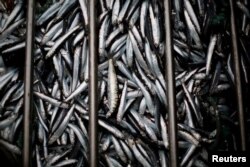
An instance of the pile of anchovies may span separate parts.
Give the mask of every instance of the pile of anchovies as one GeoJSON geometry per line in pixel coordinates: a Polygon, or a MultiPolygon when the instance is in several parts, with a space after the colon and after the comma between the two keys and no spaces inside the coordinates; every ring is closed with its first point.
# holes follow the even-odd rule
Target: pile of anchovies
{"type": "MultiPolygon", "coordinates": [[[[154,0],[99,0],[97,9],[99,38],[98,43],[98,85],[99,92],[98,101],[98,122],[99,166],[142,166],[146,167],[169,166],[168,112],[167,107],[165,70],[164,45],[164,10],[162,1],[154,0]]],[[[175,73],[178,131],[178,149],[180,166],[208,166],[208,152],[215,150],[239,150],[239,136],[235,90],[235,79],[231,46],[229,5],[227,1],[203,0],[172,0],[173,42],[175,73]]],[[[35,166],[55,167],[64,166],[87,166],[89,150],[88,123],[89,118],[88,109],[89,54],[88,50],[89,40],[87,0],[55,0],[40,14],[36,14],[35,23],[34,78],[33,88],[34,94],[34,106],[32,127],[33,159],[35,166]]],[[[23,0],[16,0],[12,9],[7,9],[5,3],[0,0],[0,148],[15,160],[20,159],[22,153],[23,121],[24,65],[26,22],[26,6],[23,0]]],[[[249,91],[250,37],[250,13],[247,2],[238,0],[235,5],[238,14],[237,23],[239,38],[239,48],[243,88],[246,96],[249,91]]],[[[245,114],[249,120],[249,114],[245,114]]]]}

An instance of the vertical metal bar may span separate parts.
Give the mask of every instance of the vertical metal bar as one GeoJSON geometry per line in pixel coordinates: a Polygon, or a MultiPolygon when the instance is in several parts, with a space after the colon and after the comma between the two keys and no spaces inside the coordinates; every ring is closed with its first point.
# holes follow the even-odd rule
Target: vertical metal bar
{"type": "Polygon", "coordinates": [[[33,96],[33,91],[32,87],[33,83],[33,54],[34,38],[33,33],[34,35],[34,7],[35,1],[33,0],[28,0],[27,13],[27,25],[26,40],[25,67],[24,82],[25,86],[24,87],[24,133],[23,154],[23,166],[26,167],[30,167],[31,165],[31,145],[32,147],[31,138],[32,121],[31,117],[33,106],[32,108],[33,96]]]}
{"type": "Polygon", "coordinates": [[[164,4],[165,10],[164,9],[165,25],[165,40],[166,44],[165,49],[166,60],[165,65],[166,72],[165,76],[167,83],[167,93],[166,91],[168,102],[168,118],[169,126],[170,156],[170,166],[173,167],[177,167],[178,165],[177,138],[177,130],[176,113],[176,109],[175,88],[174,67],[174,62],[172,52],[172,48],[171,21],[171,0],[164,0],[164,4]]]}
{"type": "Polygon", "coordinates": [[[90,48],[89,69],[90,67],[89,74],[90,79],[89,82],[89,89],[90,105],[89,109],[90,117],[89,123],[90,141],[90,167],[97,167],[98,165],[98,152],[97,148],[98,144],[97,139],[97,115],[98,109],[97,98],[98,100],[97,85],[98,82],[97,77],[97,37],[98,37],[96,29],[97,20],[96,19],[96,0],[90,0],[89,3],[89,29],[90,41],[89,50],[90,48]]]}
{"type": "Polygon", "coordinates": [[[234,5],[235,5],[233,0],[229,0],[230,4],[230,9],[231,13],[230,17],[231,23],[231,31],[232,49],[232,54],[234,62],[235,76],[236,95],[237,97],[237,106],[239,121],[240,129],[241,145],[241,149],[242,151],[246,151],[246,140],[245,129],[244,110],[243,106],[242,87],[241,81],[240,62],[240,56],[238,50],[238,39],[236,25],[235,18],[235,14],[234,5]]]}

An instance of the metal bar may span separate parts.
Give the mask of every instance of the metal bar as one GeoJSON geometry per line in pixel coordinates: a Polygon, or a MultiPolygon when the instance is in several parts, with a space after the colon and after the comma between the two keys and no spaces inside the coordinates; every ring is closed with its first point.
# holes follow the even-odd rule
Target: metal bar
{"type": "Polygon", "coordinates": [[[167,93],[166,91],[168,102],[168,120],[169,130],[170,148],[170,166],[172,167],[176,167],[178,166],[178,162],[177,141],[177,128],[176,113],[176,109],[175,88],[174,67],[174,62],[172,53],[173,47],[172,49],[171,20],[171,0],[164,0],[164,4],[165,10],[164,9],[165,25],[165,40],[166,44],[165,49],[166,58],[165,67],[166,71],[165,76],[167,83],[167,93]]]}
{"type": "Polygon", "coordinates": [[[235,12],[234,5],[235,5],[233,0],[229,0],[230,6],[231,15],[230,13],[231,27],[231,31],[232,49],[232,54],[234,62],[235,78],[236,93],[237,99],[237,106],[239,121],[240,129],[241,145],[241,149],[242,151],[246,151],[246,140],[245,129],[244,110],[243,105],[242,86],[241,81],[240,62],[240,56],[238,50],[238,39],[236,26],[235,17],[235,12]]]}
{"type": "Polygon", "coordinates": [[[97,85],[98,82],[97,77],[97,48],[97,37],[98,37],[96,29],[97,20],[95,19],[97,18],[96,13],[96,0],[90,0],[89,3],[89,33],[90,37],[89,43],[90,41],[89,48],[90,57],[89,60],[89,78],[90,76],[89,85],[89,89],[90,105],[89,110],[90,118],[89,122],[90,142],[90,167],[97,167],[98,165],[98,152],[97,131],[97,115],[98,109],[97,98],[98,100],[97,85]]]}
{"type": "Polygon", "coordinates": [[[34,7],[35,1],[33,0],[28,0],[27,13],[27,25],[26,30],[27,28],[26,37],[25,65],[24,84],[25,84],[24,89],[24,133],[23,154],[23,166],[26,167],[30,167],[31,165],[31,145],[32,147],[31,138],[32,120],[31,118],[33,106],[32,104],[33,100],[33,91],[32,87],[33,83],[33,57],[34,37],[34,7]]]}

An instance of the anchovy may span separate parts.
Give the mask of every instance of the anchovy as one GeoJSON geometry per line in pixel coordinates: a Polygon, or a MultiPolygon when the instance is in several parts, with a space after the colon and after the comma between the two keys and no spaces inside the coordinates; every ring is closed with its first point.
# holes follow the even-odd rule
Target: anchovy
{"type": "Polygon", "coordinates": [[[36,22],[36,25],[40,26],[42,25],[54,16],[58,12],[63,1],[58,1],[60,2],[57,2],[52,5],[40,16],[36,22]]]}
{"type": "Polygon", "coordinates": [[[158,18],[154,16],[154,12],[153,11],[152,5],[149,5],[149,14],[151,22],[152,30],[153,39],[155,47],[158,47],[160,42],[160,29],[159,22],[158,18]]]}
{"type": "Polygon", "coordinates": [[[4,26],[1,30],[0,32],[3,32],[9,25],[17,16],[19,12],[20,12],[22,7],[23,7],[23,2],[21,1],[19,1],[16,5],[14,9],[12,11],[4,25],[4,26]]]}
{"type": "Polygon", "coordinates": [[[140,24],[142,36],[144,38],[146,37],[145,28],[146,24],[146,20],[148,11],[148,1],[146,0],[144,1],[143,2],[141,6],[140,17],[140,24]]]}
{"type": "Polygon", "coordinates": [[[71,8],[73,8],[77,3],[77,1],[75,0],[64,0],[62,5],[57,13],[56,17],[53,19],[53,22],[57,22],[57,21],[62,19],[67,13],[67,12],[71,10],[71,8]]]}
{"type": "Polygon", "coordinates": [[[0,140],[0,145],[4,148],[5,148],[11,152],[18,155],[21,155],[21,149],[17,146],[10,143],[1,139],[0,140]]]}
{"type": "Polygon", "coordinates": [[[121,21],[122,22],[124,18],[126,13],[128,10],[131,0],[126,0],[128,1],[125,1],[124,5],[122,7],[120,12],[119,13],[117,21],[119,25],[120,23],[121,25],[121,21]]]}
{"type": "Polygon", "coordinates": [[[127,163],[127,161],[128,161],[124,151],[123,150],[120,144],[116,138],[112,136],[112,138],[111,136],[112,142],[117,153],[121,160],[125,163],[127,163]]]}
{"type": "Polygon", "coordinates": [[[136,143],[134,141],[130,140],[128,142],[130,143],[128,143],[130,147],[133,151],[136,159],[144,166],[146,167],[150,167],[151,166],[149,162],[145,159],[136,146],[136,143]]]}
{"type": "Polygon", "coordinates": [[[126,105],[125,101],[126,103],[127,89],[127,81],[125,81],[123,88],[122,95],[120,99],[120,104],[118,110],[117,117],[117,121],[121,121],[123,116],[125,112],[125,103],[126,105]]]}
{"type": "Polygon", "coordinates": [[[213,37],[212,35],[209,45],[207,55],[206,71],[206,75],[208,75],[210,71],[211,67],[211,65],[212,57],[215,46],[217,40],[217,36],[215,34],[213,37]]]}
{"type": "Polygon", "coordinates": [[[107,16],[106,16],[102,24],[101,24],[99,36],[99,52],[100,56],[104,56],[105,52],[105,47],[106,49],[105,43],[107,36],[108,31],[110,23],[109,17],[107,16]]]}
{"type": "Polygon", "coordinates": [[[117,24],[118,20],[119,13],[120,7],[120,0],[115,0],[115,1],[112,7],[112,23],[113,25],[117,24]]]}
{"type": "Polygon", "coordinates": [[[58,100],[45,95],[45,94],[38,92],[34,92],[34,96],[35,95],[43,100],[47,101],[54,105],[58,107],[67,108],[68,108],[68,104],[63,102],[58,101],[58,100]]]}
{"type": "Polygon", "coordinates": [[[246,5],[239,1],[236,2],[238,8],[243,11],[241,12],[244,12],[245,16],[248,16],[246,17],[250,18],[250,14],[249,10],[246,5]]]}
{"type": "Polygon", "coordinates": [[[140,12],[139,14],[140,10],[140,8],[138,7],[135,11],[134,13],[129,20],[129,27],[132,28],[133,28],[140,16],[140,12]]]}
{"type": "Polygon", "coordinates": [[[187,11],[190,16],[190,18],[193,22],[199,34],[201,33],[201,29],[197,18],[191,4],[189,0],[184,0],[184,5],[187,11]]]}
{"type": "Polygon", "coordinates": [[[89,22],[88,17],[88,15],[87,10],[88,12],[87,6],[87,2],[84,0],[78,0],[82,11],[85,25],[85,27],[88,27],[89,22]]]}
{"type": "Polygon", "coordinates": [[[122,166],[118,161],[113,158],[109,157],[110,156],[105,155],[105,158],[107,163],[109,167],[113,166],[122,167],[122,166]]]}
{"type": "Polygon", "coordinates": [[[187,24],[189,31],[190,38],[192,38],[195,42],[195,43],[199,49],[200,48],[202,47],[201,44],[200,38],[197,31],[196,31],[194,26],[188,13],[184,8],[184,12],[185,20],[187,24]]]}
{"type": "Polygon", "coordinates": [[[47,143],[51,144],[57,140],[58,138],[63,132],[67,125],[67,123],[68,123],[71,116],[74,110],[75,105],[72,105],[70,109],[65,117],[65,118],[61,123],[59,127],[57,129],[52,135],[51,137],[50,135],[49,142],[47,143]]]}
{"type": "Polygon", "coordinates": [[[78,160],[74,159],[68,159],[66,160],[60,161],[60,162],[54,165],[51,166],[53,167],[60,167],[74,164],[78,162],[78,160]]]}
{"type": "Polygon", "coordinates": [[[109,117],[114,111],[117,105],[118,100],[118,96],[117,79],[116,72],[114,66],[112,57],[110,60],[109,58],[109,62],[108,77],[108,95],[109,107],[109,111],[106,115],[106,117],[109,117]]]}
{"type": "MultiPolygon", "coordinates": [[[[165,75],[167,63],[165,49],[164,16],[164,3],[156,0],[126,0],[99,0],[96,6],[98,43],[97,49],[98,83],[97,110],[98,134],[98,165],[102,167],[107,166],[168,166],[170,161],[169,154],[171,141],[169,137],[168,121],[169,113],[167,108],[168,100],[166,96],[168,79],[165,75]]],[[[236,101],[226,95],[233,94],[236,87],[234,70],[229,41],[231,33],[230,26],[224,26],[230,17],[226,13],[228,5],[221,1],[183,0],[170,1],[174,5],[170,12],[170,18],[173,22],[172,31],[173,62],[176,92],[176,104],[178,164],[182,166],[207,166],[209,149],[216,149],[220,142],[220,150],[236,150],[239,142],[235,129],[238,125],[237,118],[236,101]]],[[[35,112],[32,116],[32,143],[35,147],[31,158],[37,166],[89,166],[88,148],[89,140],[89,92],[88,81],[92,74],[89,74],[90,59],[89,46],[90,33],[88,8],[89,0],[60,0],[38,5],[35,20],[33,65],[34,69],[32,100],[35,112]]],[[[26,31],[27,22],[25,16],[24,0],[19,0],[9,5],[8,1],[0,1],[0,139],[0,145],[4,152],[8,152],[15,157],[22,156],[22,131],[24,95],[24,66],[26,31]]],[[[244,97],[248,97],[249,73],[249,34],[250,30],[248,2],[244,0],[235,3],[238,16],[237,31],[240,43],[238,49],[241,68],[244,97]]]]}
{"type": "Polygon", "coordinates": [[[23,17],[22,19],[21,19],[17,21],[12,24],[2,32],[0,34],[0,40],[2,41],[6,39],[12,32],[13,34],[13,30],[14,32],[22,23],[23,25],[24,20],[25,21],[23,17]]]}
{"type": "Polygon", "coordinates": [[[87,146],[86,148],[87,144],[87,143],[84,139],[83,134],[79,128],[74,125],[69,123],[67,126],[69,126],[77,136],[81,144],[85,151],[86,149],[87,151],[87,146]]]}
{"type": "Polygon", "coordinates": [[[52,56],[53,56],[53,55],[58,48],[63,42],[64,41],[71,35],[80,28],[80,25],[79,25],[75,27],[69,31],[63,36],[55,42],[54,46],[50,49],[46,56],[46,60],[47,59],[52,56]]]}

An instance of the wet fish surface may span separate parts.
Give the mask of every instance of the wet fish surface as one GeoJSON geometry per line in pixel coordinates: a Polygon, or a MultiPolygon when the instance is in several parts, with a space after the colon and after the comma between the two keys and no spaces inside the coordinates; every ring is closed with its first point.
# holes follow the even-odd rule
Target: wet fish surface
{"type": "MultiPolygon", "coordinates": [[[[167,109],[168,103],[165,73],[164,32],[164,6],[162,1],[154,0],[99,0],[97,12],[98,16],[98,97],[98,124],[99,128],[98,139],[99,166],[149,166],[164,167],[169,165],[168,113],[167,109]]],[[[227,3],[212,1],[173,0],[173,10],[171,16],[173,24],[173,52],[175,71],[176,95],[177,133],[179,158],[180,166],[208,166],[208,152],[212,150],[239,150],[239,140],[237,136],[237,107],[234,92],[235,86],[233,60],[231,53],[230,19],[227,13],[230,7],[227,3]]],[[[33,93],[34,97],[33,140],[35,146],[32,159],[37,166],[88,166],[89,140],[88,128],[89,116],[89,98],[88,94],[89,70],[89,23],[87,11],[89,0],[54,0],[53,3],[38,7],[41,13],[36,13],[35,21],[34,68],[33,93]]],[[[22,153],[24,74],[24,64],[26,27],[25,4],[23,0],[18,0],[11,11],[7,11],[4,3],[0,0],[0,147],[11,153],[13,159],[17,162],[22,153]]],[[[239,24],[239,47],[244,97],[248,97],[250,88],[249,81],[250,54],[247,48],[250,47],[250,37],[249,4],[237,0],[236,5],[240,15],[239,24]]],[[[249,104],[246,104],[246,119],[249,125],[249,104]]]]}

